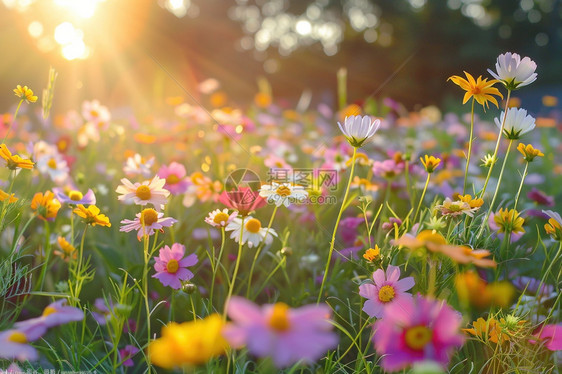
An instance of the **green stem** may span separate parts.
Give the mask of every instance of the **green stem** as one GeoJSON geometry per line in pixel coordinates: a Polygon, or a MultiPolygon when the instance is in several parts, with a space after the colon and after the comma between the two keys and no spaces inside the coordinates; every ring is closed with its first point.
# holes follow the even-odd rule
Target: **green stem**
{"type": "MultiPolygon", "coordinates": [[[[143,239],[144,266],[143,267],[143,285],[144,301],[146,313],[147,333],[147,348],[150,343],[151,337],[150,309],[149,303],[148,284],[148,265],[150,260],[149,245],[149,236],[146,234],[144,234],[143,239]]],[[[148,373],[150,374],[152,370],[150,360],[147,360],[148,369],[148,373]]],[[[143,225],[143,232],[145,232],[144,227],[144,222],[143,225]]]]}
{"type": "Polygon", "coordinates": [[[472,146],[473,141],[474,119],[474,113],[475,101],[474,97],[472,98],[471,117],[470,131],[469,142],[468,151],[466,163],[464,180],[463,187],[463,196],[466,192],[466,186],[468,177],[468,173],[470,161],[472,146]]]}
{"type": "Polygon", "coordinates": [[[256,263],[261,252],[261,251],[265,245],[266,240],[277,212],[279,206],[276,205],[270,218],[264,239],[262,241],[258,247],[255,254],[250,270],[247,282],[247,285],[246,298],[249,298],[251,285],[252,283],[252,278],[255,266],[256,263]]]}
{"type": "Polygon", "coordinates": [[[435,296],[436,284],[436,265],[432,259],[428,259],[429,269],[428,290],[428,295],[429,297],[433,297],[435,296]]]}
{"type": "Polygon", "coordinates": [[[226,320],[226,307],[228,302],[232,295],[241,260],[242,254],[243,241],[244,221],[245,217],[242,217],[241,222],[240,231],[239,244],[238,253],[233,274],[229,287],[229,289],[223,310],[223,320],[226,320]]]}
{"type": "Polygon", "coordinates": [[[489,169],[483,188],[479,197],[483,198],[487,188],[488,183],[490,179],[497,157],[500,143],[503,133],[507,116],[507,112],[510,98],[511,94],[511,90],[508,89],[508,91],[504,113],[504,116],[498,136],[493,156],[493,162],[489,169]]]}
{"type": "Polygon", "coordinates": [[[49,264],[51,252],[50,237],[50,228],[49,223],[47,220],[45,223],[45,237],[45,262],[42,267],[39,280],[38,279],[39,289],[41,291],[43,291],[44,280],[49,264]]]}
{"type": "Polygon", "coordinates": [[[23,103],[24,99],[21,99],[16,109],[14,116],[6,133],[3,140],[2,139],[2,143],[5,143],[6,140],[10,131],[11,131],[13,124],[14,123],[15,123],[18,113],[22,103],[23,103]]]}
{"type": "MultiPolygon", "coordinates": [[[[221,260],[224,248],[225,242],[225,231],[224,227],[221,227],[221,246],[219,252],[218,258],[213,259],[215,265],[213,268],[212,280],[211,284],[210,295],[210,299],[211,303],[212,303],[214,292],[214,288],[216,276],[216,274],[221,264],[221,260]]],[[[213,257],[214,255],[214,249],[213,251],[213,257]]]]}
{"type": "Polygon", "coordinates": [[[335,244],[335,240],[337,231],[341,217],[346,206],[346,201],[349,193],[350,187],[353,177],[356,160],[357,148],[353,147],[353,153],[351,163],[351,169],[350,174],[345,192],[343,199],[337,218],[333,232],[328,255],[321,285],[317,300],[317,304],[319,304],[321,299],[330,264],[335,244]]]}
{"type": "Polygon", "coordinates": [[[407,191],[410,203],[410,206],[413,207],[414,205],[414,196],[411,190],[410,180],[409,175],[409,160],[405,160],[405,178],[407,191]]]}
{"type": "Polygon", "coordinates": [[[517,208],[518,202],[522,189],[524,182],[526,178],[529,164],[529,162],[526,162],[525,168],[523,173],[521,181],[516,197],[513,210],[514,209],[515,211],[517,208]]]}
{"type": "Polygon", "coordinates": [[[74,295],[74,303],[75,301],[77,306],[79,303],[79,296],[81,292],[82,284],[82,275],[81,273],[82,269],[83,255],[86,232],[89,225],[86,224],[83,232],[79,249],[75,274],[75,280],[74,288],[75,286],[74,295]]]}
{"type": "Polygon", "coordinates": [[[412,223],[416,222],[417,216],[421,207],[423,201],[427,190],[430,179],[431,173],[428,173],[424,188],[417,207],[415,213],[413,217],[412,223]]]}

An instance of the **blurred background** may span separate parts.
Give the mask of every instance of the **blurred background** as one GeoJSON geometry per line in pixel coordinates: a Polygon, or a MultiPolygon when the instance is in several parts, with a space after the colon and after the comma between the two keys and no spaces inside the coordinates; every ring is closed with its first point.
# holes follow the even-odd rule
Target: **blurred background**
{"type": "Polygon", "coordinates": [[[97,99],[109,107],[126,106],[156,111],[166,104],[166,98],[177,96],[187,97],[177,83],[197,98],[201,93],[200,83],[209,78],[217,79],[230,101],[245,107],[258,91],[258,78],[264,78],[270,83],[274,98],[294,103],[306,89],[311,91],[313,100],[336,104],[336,71],[343,66],[348,69],[349,101],[358,101],[372,94],[375,98],[390,97],[412,109],[419,105],[456,105],[462,96],[457,87],[445,81],[449,76],[467,71],[474,75],[488,76],[486,69],[493,68],[497,55],[509,51],[531,57],[538,65],[538,81],[521,91],[523,106],[538,107],[544,95],[562,96],[562,0],[268,0],[0,0],[0,38],[2,49],[0,61],[0,111],[6,111],[16,102],[10,90],[18,84],[28,85],[39,95],[47,83],[49,67],[53,66],[59,74],[56,85],[54,111],[78,109],[83,100],[97,99]]]}

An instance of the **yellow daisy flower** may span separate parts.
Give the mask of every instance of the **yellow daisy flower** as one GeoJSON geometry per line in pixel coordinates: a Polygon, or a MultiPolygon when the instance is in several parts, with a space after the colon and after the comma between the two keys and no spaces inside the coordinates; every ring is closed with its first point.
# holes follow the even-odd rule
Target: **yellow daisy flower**
{"type": "Polygon", "coordinates": [[[488,81],[488,78],[482,79],[482,76],[479,76],[476,81],[470,74],[465,71],[467,79],[454,75],[447,79],[452,81],[466,91],[463,101],[464,105],[470,98],[474,98],[480,105],[488,109],[488,102],[491,102],[499,107],[497,100],[493,95],[500,96],[503,100],[503,95],[493,85],[499,82],[498,80],[492,80],[488,81]]]}

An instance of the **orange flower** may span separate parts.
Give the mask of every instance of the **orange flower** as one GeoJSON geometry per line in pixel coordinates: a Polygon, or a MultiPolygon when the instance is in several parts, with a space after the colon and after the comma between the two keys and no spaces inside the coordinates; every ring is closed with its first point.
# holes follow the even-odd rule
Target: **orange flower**
{"type": "Polygon", "coordinates": [[[535,149],[531,144],[525,145],[523,143],[519,143],[517,149],[523,156],[524,160],[528,162],[532,162],[533,161],[535,157],[544,157],[544,155],[539,149],[535,149]]]}
{"type": "Polygon", "coordinates": [[[76,248],[71,244],[63,237],[59,236],[57,239],[58,244],[61,250],[55,250],[53,253],[58,256],[62,258],[64,261],[68,261],[70,258],[75,259],[77,258],[76,248]]]}
{"type": "Polygon", "coordinates": [[[31,207],[35,212],[40,219],[51,221],[55,219],[60,208],[61,204],[54,196],[54,194],[50,191],[46,191],[44,194],[40,192],[36,193],[33,198],[31,203],[31,207]]]}
{"type": "Polygon", "coordinates": [[[377,244],[376,246],[375,244],[375,248],[370,248],[366,250],[365,254],[363,254],[363,259],[364,257],[367,261],[372,262],[380,258],[380,249],[377,244]]]}
{"type": "Polygon", "coordinates": [[[488,81],[487,78],[482,79],[481,75],[475,80],[470,74],[465,71],[466,79],[459,76],[452,76],[447,79],[452,81],[466,91],[463,101],[464,105],[471,97],[474,99],[481,105],[486,108],[488,108],[488,102],[491,102],[499,107],[497,100],[493,95],[500,96],[503,100],[503,95],[493,85],[499,82],[498,80],[492,80],[488,81]]]}
{"type": "Polygon", "coordinates": [[[16,89],[13,90],[16,96],[20,97],[28,103],[33,103],[37,101],[37,96],[34,96],[34,95],[33,91],[26,86],[17,85],[16,89]]]}
{"type": "Polygon", "coordinates": [[[8,203],[12,203],[17,201],[19,199],[15,197],[15,194],[7,195],[9,194],[0,189],[0,201],[3,201],[1,202],[8,200],[8,203]]]}
{"type": "Polygon", "coordinates": [[[23,159],[17,155],[12,155],[12,154],[5,144],[0,144],[0,156],[6,161],[6,165],[10,170],[14,170],[18,168],[27,169],[32,169],[34,164],[31,160],[27,159],[23,159]]]}
{"type": "Polygon", "coordinates": [[[93,226],[99,225],[101,226],[112,227],[108,217],[104,214],[100,214],[100,210],[97,206],[93,205],[88,206],[87,209],[84,205],[80,204],[72,211],[76,214],[85,220],[86,224],[90,224],[93,226]]]}

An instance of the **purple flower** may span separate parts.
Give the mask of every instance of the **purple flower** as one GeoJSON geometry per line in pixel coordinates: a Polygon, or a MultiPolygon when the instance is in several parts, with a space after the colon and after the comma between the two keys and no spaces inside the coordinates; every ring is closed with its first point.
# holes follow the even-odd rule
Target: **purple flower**
{"type": "Polygon", "coordinates": [[[88,205],[92,205],[96,204],[96,198],[94,193],[90,188],[84,196],[80,191],[74,190],[66,190],[62,188],[56,187],[52,189],[55,196],[61,203],[65,203],[77,205],[79,204],[88,205]]]}
{"type": "Polygon", "coordinates": [[[554,198],[551,196],[547,195],[543,192],[534,187],[528,192],[527,196],[529,199],[540,205],[545,205],[549,207],[553,207],[555,204],[554,198]]]}
{"type": "Polygon", "coordinates": [[[374,284],[362,284],[359,288],[359,295],[368,299],[365,303],[363,309],[370,317],[381,318],[386,308],[395,304],[400,305],[412,299],[412,295],[405,292],[412,288],[415,284],[414,277],[409,277],[399,280],[400,276],[400,267],[389,265],[386,271],[379,269],[373,273],[373,278],[374,284]]]}
{"type": "Polygon", "coordinates": [[[333,326],[330,321],[331,309],[325,305],[309,305],[295,309],[291,309],[284,303],[269,304],[260,307],[241,297],[233,297],[228,301],[227,312],[232,322],[223,328],[223,335],[232,347],[239,348],[246,345],[250,353],[259,357],[272,357],[275,366],[279,368],[286,367],[300,361],[311,363],[322,357],[326,351],[336,346],[338,341],[337,335],[331,331],[333,326]]]}
{"type": "Polygon", "coordinates": [[[181,281],[187,281],[193,278],[194,275],[187,267],[196,265],[198,261],[196,254],[192,254],[184,258],[185,250],[185,246],[175,243],[171,247],[165,246],[159,250],[159,257],[155,257],[156,262],[154,267],[157,273],[151,277],[156,278],[165,286],[169,286],[175,289],[181,289],[181,281]]]}
{"type": "Polygon", "coordinates": [[[549,284],[542,284],[541,286],[541,281],[537,279],[525,276],[521,276],[516,278],[513,282],[514,286],[523,292],[524,291],[529,294],[536,295],[538,292],[542,296],[540,297],[550,295],[554,290],[554,286],[549,284]],[[540,286],[540,292],[539,292],[539,284],[540,286]]]}
{"type": "Polygon", "coordinates": [[[80,321],[84,318],[84,314],[82,310],[78,308],[65,305],[67,301],[65,298],[50,304],[44,309],[41,316],[27,320],[15,323],[14,326],[19,329],[40,329],[38,330],[46,329],[75,321],[80,321]]]}
{"type": "Polygon", "coordinates": [[[357,235],[357,227],[361,224],[365,222],[363,217],[348,217],[341,220],[339,226],[340,234],[343,241],[347,244],[353,243],[357,235]]]}
{"type": "Polygon", "coordinates": [[[134,366],[134,362],[133,362],[132,358],[135,354],[139,352],[139,349],[134,346],[130,345],[126,345],[123,349],[119,350],[120,360],[122,361],[122,365],[125,367],[130,367],[134,366]]]}
{"type": "Polygon", "coordinates": [[[461,347],[464,342],[464,337],[459,331],[462,321],[462,316],[443,301],[426,298],[418,295],[414,298],[407,298],[400,304],[394,303],[384,310],[383,318],[375,323],[373,339],[376,351],[382,358],[382,368],[387,371],[395,371],[404,369],[413,363],[428,360],[432,360],[446,367],[455,348],[461,347]]]}
{"type": "Polygon", "coordinates": [[[27,344],[40,338],[48,329],[43,325],[30,325],[19,328],[13,329],[0,332],[0,358],[3,359],[25,361],[33,361],[38,359],[38,354],[35,348],[27,344]]]}
{"type": "Polygon", "coordinates": [[[94,302],[94,309],[96,310],[91,312],[93,317],[99,325],[105,325],[111,318],[113,314],[113,304],[111,300],[106,301],[102,298],[97,298],[94,302]]]}
{"type": "Polygon", "coordinates": [[[184,166],[176,162],[172,162],[169,166],[163,165],[159,170],[157,174],[160,178],[162,178],[166,180],[164,187],[167,190],[173,195],[179,195],[185,193],[190,184],[189,180],[186,177],[186,170],[184,166]]]}

